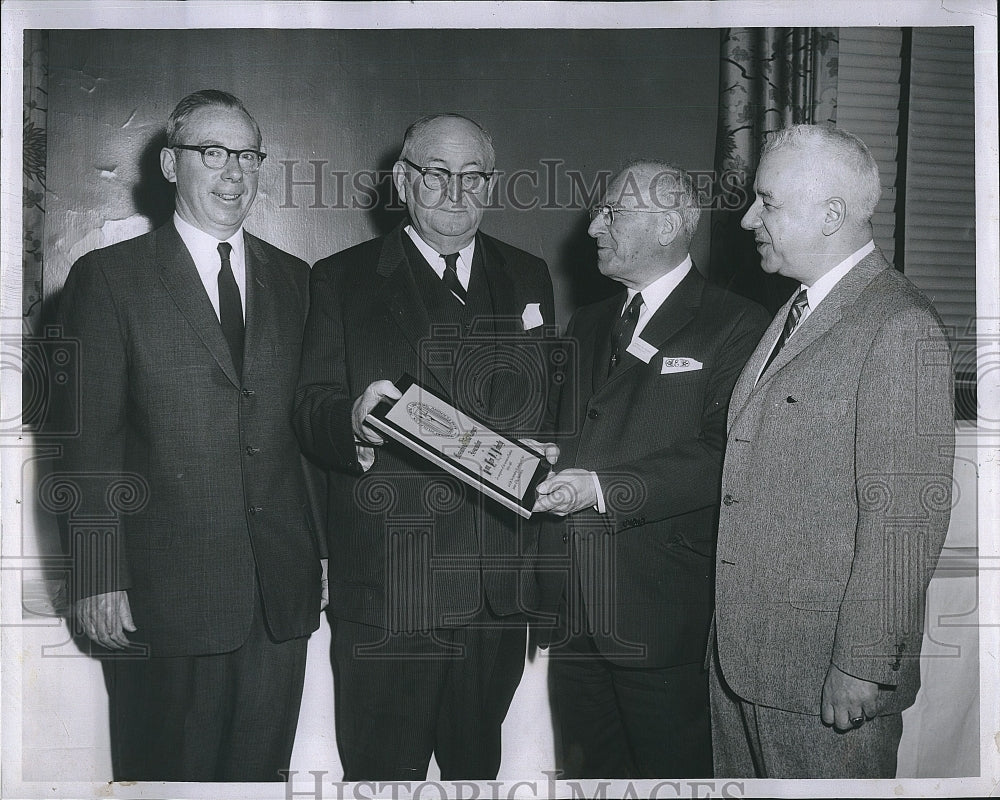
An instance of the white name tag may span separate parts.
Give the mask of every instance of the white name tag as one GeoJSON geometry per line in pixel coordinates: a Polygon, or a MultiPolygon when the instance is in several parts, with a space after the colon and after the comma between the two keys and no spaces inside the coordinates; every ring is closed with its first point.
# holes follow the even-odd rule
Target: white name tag
{"type": "Polygon", "coordinates": [[[661,369],[661,374],[670,374],[701,370],[703,366],[702,362],[696,360],[688,357],[664,357],[661,369]]]}
{"type": "Polygon", "coordinates": [[[657,348],[651,345],[640,338],[636,336],[627,348],[627,352],[635,357],[648,364],[657,352],[657,348]]]}

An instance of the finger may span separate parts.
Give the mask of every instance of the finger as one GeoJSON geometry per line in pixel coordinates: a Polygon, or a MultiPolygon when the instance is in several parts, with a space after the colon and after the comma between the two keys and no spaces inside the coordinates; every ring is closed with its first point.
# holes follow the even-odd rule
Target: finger
{"type": "Polygon", "coordinates": [[[384,438],[372,427],[362,422],[359,427],[358,433],[358,437],[367,444],[376,445],[380,445],[384,444],[384,438]]]}
{"type": "Polygon", "coordinates": [[[821,707],[821,720],[827,725],[833,725],[835,721],[835,713],[833,705],[825,700],[821,707]]]}
{"type": "Polygon", "coordinates": [[[130,632],[133,632],[137,630],[131,614],[127,599],[123,596],[120,602],[120,617],[121,623],[124,629],[130,632]]]}

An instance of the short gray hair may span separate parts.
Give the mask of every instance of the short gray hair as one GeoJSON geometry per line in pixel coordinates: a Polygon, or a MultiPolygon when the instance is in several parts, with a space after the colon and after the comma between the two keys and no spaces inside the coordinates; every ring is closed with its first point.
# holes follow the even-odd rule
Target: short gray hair
{"type": "Polygon", "coordinates": [[[648,186],[651,203],[664,210],[676,210],[680,215],[683,233],[688,244],[694,236],[700,220],[701,211],[693,180],[688,172],[666,161],[646,159],[637,159],[631,161],[617,173],[616,178],[629,172],[643,171],[651,173],[651,178],[648,186]]]}
{"type": "Polygon", "coordinates": [[[492,137],[479,123],[461,114],[448,112],[429,115],[420,118],[413,122],[406,130],[399,159],[408,159],[412,161],[414,153],[426,128],[431,124],[442,119],[457,119],[466,121],[475,127],[478,131],[489,162],[487,166],[492,170],[495,166],[495,152],[492,137]]]}
{"type": "Polygon", "coordinates": [[[809,153],[824,161],[833,174],[842,175],[846,169],[857,206],[856,212],[862,222],[869,221],[881,196],[882,190],[878,165],[865,143],[855,134],[827,123],[819,124],[798,124],[767,134],[761,153],[761,160],[769,154],[782,149],[795,149],[809,153]]]}
{"type": "Polygon", "coordinates": [[[253,126],[259,144],[261,140],[260,129],[255,119],[237,97],[227,92],[213,89],[206,89],[189,94],[180,101],[168,117],[166,128],[167,147],[173,147],[181,143],[180,136],[185,124],[194,112],[201,108],[208,107],[219,107],[239,110],[247,116],[253,126]]]}

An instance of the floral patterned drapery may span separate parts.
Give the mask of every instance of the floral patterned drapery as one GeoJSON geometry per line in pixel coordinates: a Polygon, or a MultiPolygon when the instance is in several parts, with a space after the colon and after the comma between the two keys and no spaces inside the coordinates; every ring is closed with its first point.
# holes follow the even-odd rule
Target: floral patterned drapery
{"type": "Polygon", "coordinates": [[[22,208],[23,250],[22,254],[23,284],[22,310],[25,334],[37,333],[40,328],[43,291],[43,259],[42,246],[45,211],[46,136],[48,54],[48,35],[46,31],[24,30],[23,92],[23,195],[22,208]]]}
{"type": "Polygon", "coordinates": [[[773,312],[786,300],[797,283],[781,277],[767,275],[760,270],[752,235],[740,228],[739,222],[753,198],[752,185],[761,146],[768,132],[801,122],[835,122],[838,72],[838,28],[730,28],[722,31],[720,79],[720,102],[715,164],[717,176],[716,204],[713,214],[711,278],[763,304],[773,312]]]}

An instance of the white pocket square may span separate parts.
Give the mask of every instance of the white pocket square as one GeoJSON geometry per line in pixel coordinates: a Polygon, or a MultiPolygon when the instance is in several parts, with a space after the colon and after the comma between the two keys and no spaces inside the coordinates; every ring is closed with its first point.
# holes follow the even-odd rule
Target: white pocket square
{"type": "Polygon", "coordinates": [[[703,366],[702,362],[689,357],[664,357],[661,369],[661,374],[671,374],[701,370],[703,366]]]}
{"type": "Polygon", "coordinates": [[[524,331],[530,330],[543,324],[543,318],[540,309],[540,303],[527,303],[523,311],[521,317],[524,331]]]}

